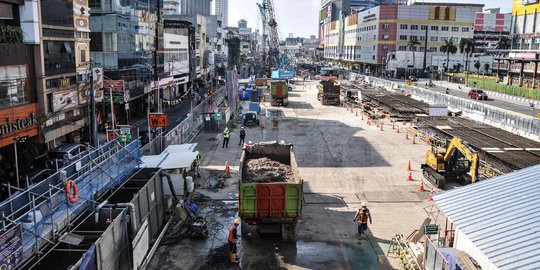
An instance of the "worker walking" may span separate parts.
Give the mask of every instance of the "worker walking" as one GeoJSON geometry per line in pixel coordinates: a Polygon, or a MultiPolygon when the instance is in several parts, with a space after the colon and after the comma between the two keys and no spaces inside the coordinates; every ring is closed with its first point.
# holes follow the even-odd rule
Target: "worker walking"
{"type": "Polygon", "coordinates": [[[197,154],[196,158],[194,162],[195,166],[195,172],[197,177],[201,177],[200,171],[200,167],[201,161],[202,158],[200,154],[197,154]]]}
{"type": "Polygon", "coordinates": [[[240,146],[241,145],[245,142],[244,140],[246,135],[244,127],[241,127],[240,134],[240,140],[238,145],[240,146]]]}
{"type": "Polygon", "coordinates": [[[228,241],[229,247],[229,256],[231,263],[239,263],[237,256],[237,241],[238,239],[237,228],[240,223],[240,219],[236,218],[238,219],[235,219],[234,223],[229,229],[228,241]]]}
{"type": "Polygon", "coordinates": [[[367,227],[368,218],[371,225],[372,224],[372,220],[371,215],[366,202],[362,202],[362,206],[359,210],[354,219],[354,221],[358,221],[358,239],[360,240],[362,236],[367,229],[368,225],[367,227]]]}
{"type": "Polygon", "coordinates": [[[228,144],[230,136],[230,133],[227,127],[226,126],[223,132],[223,143],[222,148],[227,147],[228,149],[228,144]]]}

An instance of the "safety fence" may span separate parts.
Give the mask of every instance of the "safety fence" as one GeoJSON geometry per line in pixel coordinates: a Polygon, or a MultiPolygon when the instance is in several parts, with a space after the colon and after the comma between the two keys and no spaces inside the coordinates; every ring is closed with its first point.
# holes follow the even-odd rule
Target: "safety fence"
{"type": "Polygon", "coordinates": [[[370,77],[370,81],[376,86],[383,87],[392,92],[399,91],[410,93],[413,98],[421,100],[432,105],[445,105],[452,109],[459,110],[474,120],[495,126],[500,128],[534,140],[540,140],[540,121],[536,118],[504,109],[482,103],[450,95],[446,95],[435,91],[414,86],[410,86],[405,84],[399,84],[395,82],[389,81],[374,77],[370,77]]]}
{"type": "MultiPolygon", "coordinates": [[[[51,244],[56,246],[59,242],[59,237],[79,218],[84,211],[93,209],[96,203],[95,198],[105,192],[119,186],[137,169],[141,157],[140,144],[138,140],[124,146],[114,140],[91,152],[72,164],[39,183],[33,185],[26,189],[10,194],[10,199],[0,204],[0,209],[2,224],[2,232],[8,232],[14,230],[20,230],[19,238],[7,239],[12,244],[12,248],[20,251],[15,255],[11,263],[17,263],[8,267],[20,268],[29,263],[32,258],[40,257],[46,245],[51,244]],[[72,191],[66,191],[66,183],[72,180],[78,188],[78,200],[74,200],[72,191]],[[71,200],[67,197],[71,196],[71,200]]],[[[3,246],[1,252],[7,252],[3,246]]]]}

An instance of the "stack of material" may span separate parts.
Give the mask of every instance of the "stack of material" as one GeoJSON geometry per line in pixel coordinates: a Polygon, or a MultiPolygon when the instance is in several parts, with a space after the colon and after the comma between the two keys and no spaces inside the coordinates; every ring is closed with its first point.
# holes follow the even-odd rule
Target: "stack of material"
{"type": "Polygon", "coordinates": [[[247,161],[244,166],[243,173],[242,181],[245,183],[262,183],[285,182],[294,182],[294,176],[290,165],[286,165],[277,161],[272,160],[267,158],[260,158],[256,159],[252,159],[247,161]]]}

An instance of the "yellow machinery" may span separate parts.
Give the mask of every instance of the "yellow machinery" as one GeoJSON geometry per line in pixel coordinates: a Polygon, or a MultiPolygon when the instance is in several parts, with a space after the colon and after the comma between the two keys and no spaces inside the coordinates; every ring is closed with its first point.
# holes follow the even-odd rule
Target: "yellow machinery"
{"type": "Polygon", "coordinates": [[[454,137],[447,145],[446,147],[441,149],[434,143],[432,143],[431,149],[426,152],[425,159],[426,164],[422,164],[423,175],[428,180],[439,188],[444,188],[447,181],[456,180],[464,185],[477,181],[479,162],[479,157],[477,152],[470,146],[457,137],[454,137]]]}

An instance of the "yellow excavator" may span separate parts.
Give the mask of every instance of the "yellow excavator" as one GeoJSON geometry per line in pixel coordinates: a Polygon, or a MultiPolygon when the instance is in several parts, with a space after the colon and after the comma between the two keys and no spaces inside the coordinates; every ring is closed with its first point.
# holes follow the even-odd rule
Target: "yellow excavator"
{"type": "Polygon", "coordinates": [[[436,141],[432,139],[431,149],[426,152],[425,159],[426,163],[421,165],[424,177],[439,188],[443,189],[447,181],[455,180],[459,182],[463,185],[473,183],[478,180],[478,175],[479,157],[477,152],[469,145],[458,137],[454,137],[446,146],[437,145],[436,141]]]}

